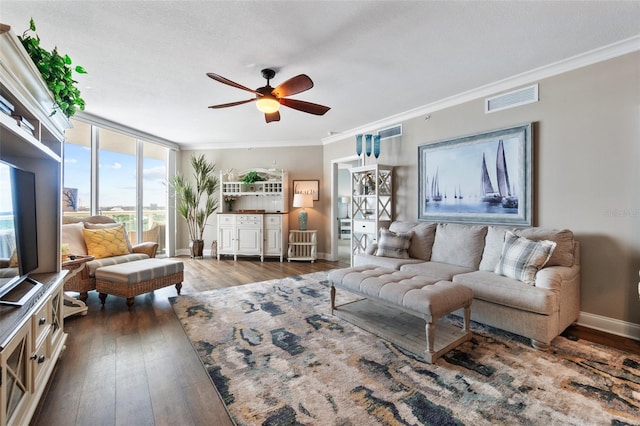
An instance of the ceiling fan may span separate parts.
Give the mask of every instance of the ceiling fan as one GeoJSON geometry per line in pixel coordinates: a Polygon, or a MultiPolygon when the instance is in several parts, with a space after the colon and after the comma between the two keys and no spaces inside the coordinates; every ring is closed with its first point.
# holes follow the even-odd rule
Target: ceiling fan
{"type": "Polygon", "coordinates": [[[307,75],[303,74],[298,75],[286,81],[274,88],[270,86],[269,82],[275,75],[275,71],[271,69],[262,69],[262,75],[267,81],[266,85],[255,90],[248,88],[214,73],[207,73],[207,75],[214,80],[233,87],[256,94],[255,98],[234,102],[217,105],[209,106],[209,108],[216,109],[224,108],[243,104],[251,102],[256,102],[257,108],[265,114],[265,119],[267,123],[280,120],[279,106],[283,105],[304,112],[316,115],[324,115],[330,108],[325,106],[309,102],[288,98],[286,96],[294,95],[313,88],[313,82],[307,75]]]}

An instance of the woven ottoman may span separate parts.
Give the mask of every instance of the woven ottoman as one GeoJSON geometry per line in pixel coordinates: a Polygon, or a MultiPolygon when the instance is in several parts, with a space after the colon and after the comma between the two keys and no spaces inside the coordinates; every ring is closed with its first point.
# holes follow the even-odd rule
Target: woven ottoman
{"type": "Polygon", "coordinates": [[[331,282],[331,305],[332,313],[409,351],[421,357],[429,363],[433,363],[444,354],[471,338],[469,324],[473,291],[465,286],[447,281],[438,281],[413,273],[367,265],[334,270],[329,273],[328,278],[331,282]],[[343,289],[366,298],[336,306],[336,288],[343,289]],[[463,323],[461,328],[441,322],[436,326],[437,320],[457,310],[463,311],[463,323]],[[410,317],[420,317],[426,322],[421,325],[410,317]]]}
{"type": "Polygon", "coordinates": [[[112,295],[126,298],[127,306],[133,306],[135,296],[153,291],[174,284],[179,295],[182,287],[183,275],[183,262],[166,259],[151,258],[98,268],[95,273],[96,281],[96,290],[104,306],[107,295],[112,295]]]}

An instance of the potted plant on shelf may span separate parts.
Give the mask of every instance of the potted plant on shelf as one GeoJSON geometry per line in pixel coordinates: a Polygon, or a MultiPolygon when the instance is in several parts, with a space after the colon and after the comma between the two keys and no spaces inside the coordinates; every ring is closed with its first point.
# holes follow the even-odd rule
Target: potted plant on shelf
{"type": "MultiPolygon", "coordinates": [[[[77,107],[81,110],[85,110],[85,102],[80,96],[80,91],[77,87],[77,81],[73,80],[72,70],[79,74],[86,74],[84,68],[80,66],[71,67],[72,62],[68,55],[63,55],[59,54],[56,47],[50,52],[40,46],[40,39],[37,33],[34,21],[31,18],[29,29],[24,32],[22,36],[18,36],[18,38],[39,71],[43,79],[52,93],[55,103],[55,107],[59,108],[65,116],[69,118],[75,114],[77,107]],[[29,34],[29,31],[33,32],[33,36],[29,34]]],[[[57,111],[54,109],[50,115],[54,115],[57,111]]]]}
{"type": "Polygon", "coordinates": [[[183,175],[177,174],[170,179],[170,186],[175,190],[177,202],[176,208],[178,213],[184,218],[187,224],[190,240],[191,258],[203,257],[204,242],[203,237],[204,229],[209,218],[218,208],[218,199],[215,195],[219,185],[218,179],[215,175],[215,164],[208,162],[203,154],[199,156],[191,156],[190,161],[193,168],[193,177],[194,183],[187,181],[183,175]]]}

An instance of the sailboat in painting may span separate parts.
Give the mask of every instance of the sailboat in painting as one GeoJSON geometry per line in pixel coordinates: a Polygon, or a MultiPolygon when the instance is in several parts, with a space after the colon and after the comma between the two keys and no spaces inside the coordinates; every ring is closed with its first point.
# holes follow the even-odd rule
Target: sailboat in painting
{"type": "Polygon", "coordinates": [[[482,166],[482,186],[483,192],[482,201],[487,203],[496,204],[500,203],[505,208],[518,208],[518,199],[510,184],[505,155],[503,140],[499,140],[497,152],[496,165],[497,187],[498,190],[496,191],[490,179],[486,164],[485,156],[483,153],[482,166]]]}
{"type": "Polygon", "coordinates": [[[438,170],[436,170],[436,173],[433,178],[431,184],[431,199],[434,201],[442,201],[442,195],[440,191],[438,177],[438,170]]]}
{"type": "Polygon", "coordinates": [[[504,145],[502,140],[499,140],[496,165],[497,171],[498,188],[500,193],[502,196],[501,203],[504,208],[518,208],[518,197],[512,192],[507,167],[504,150],[504,145]]]}

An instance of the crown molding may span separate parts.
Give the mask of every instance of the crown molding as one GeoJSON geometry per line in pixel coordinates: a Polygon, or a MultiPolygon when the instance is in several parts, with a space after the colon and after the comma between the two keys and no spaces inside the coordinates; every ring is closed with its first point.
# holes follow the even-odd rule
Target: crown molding
{"type": "Polygon", "coordinates": [[[225,142],[215,142],[207,144],[196,143],[194,144],[180,144],[180,150],[195,150],[218,149],[241,149],[264,148],[278,148],[293,147],[316,146],[321,146],[321,143],[317,140],[306,139],[304,140],[278,141],[245,141],[239,142],[235,141],[225,142]]]}
{"type": "Polygon", "coordinates": [[[174,150],[180,150],[181,146],[176,143],[160,137],[135,129],[123,125],[101,117],[82,111],[78,111],[73,117],[73,119],[103,128],[132,136],[136,138],[159,144],[174,150]]]}
{"type": "Polygon", "coordinates": [[[376,130],[394,125],[418,117],[427,115],[440,110],[458,105],[534,82],[564,73],[640,50],[640,34],[627,39],[580,54],[510,77],[415,108],[377,121],[371,122],[350,130],[321,139],[323,145],[341,141],[349,137],[353,137],[357,134],[370,133],[376,130]]]}

